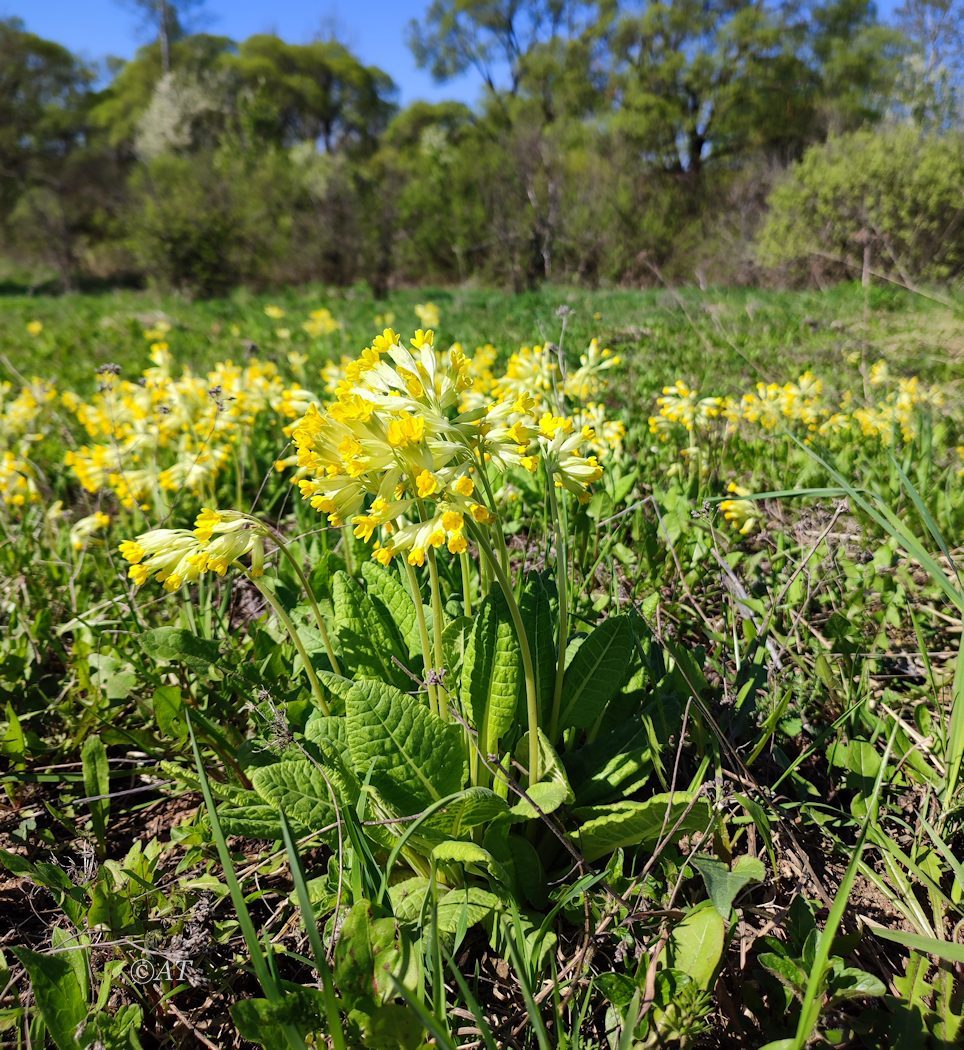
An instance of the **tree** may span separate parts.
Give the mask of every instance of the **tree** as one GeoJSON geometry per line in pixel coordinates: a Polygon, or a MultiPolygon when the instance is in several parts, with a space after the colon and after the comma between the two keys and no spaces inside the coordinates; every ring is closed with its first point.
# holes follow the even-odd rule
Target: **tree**
{"type": "Polygon", "coordinates": [[[899,85],[899,103],[919,125],[938,127],[959,126],[964,118],[964,8],[953,0],[907,0],[894,14],[909,46],[899,85]]]}
{"type": "Polygon", "coordinates": [[[377,67],[364,66],[346,47],[334,40],[318,41],[304,45],[289,44],[273,35],[256,35],[245,40],[227,64],[248,93],[244,105],[251,136],[284,145],[307,141],[319,143],[326,152],[348,147],[370,152],[395,110],[393,97],[397,89],[389,76],[377,67]]]}
{"type": "Polygon", "coordinates": [[[93,71],[64,47],[27,32],[19,19],[0,20],[0,204],[8,204],[29,182],[46,179],[64,156],[83,142],[89,88],[94,78],[93,71]]]}
{"type": "Polygon", "coordinates": [[[172,50],[174,43],[184,35],[186,22],[190,13],[203,5],[203,0],[120,0],[124,5],[141,14],[143,24],[153,32],[159,47],[162,74],[170,73],[172,66],[172,50]]]}
{"type": "Polygon", "coordinates": [[[964,134],[921,135],[917,129],[904,125],[880,131],[863,131],[831,138],[827,143],[811,148],[770,195],[769,214],[760,238],[761,257],[772,264],[789,264],[803,274],[821,271],[832,276],[859,272],[867,285],[875,269],[892,273],[909,285],[918,279],[948,279],[964,273],[964,204],[960,192],[964,181],[964,134]]]}
{"type": "Polygon", "coordinates": [[[477,71],[492,94],[505,90],[514,96],[525,82],[527,61],[538,48],[558,39],[573,39],[592,32],[605,22],[605,12],[615,0],[457,0],[432,0],[425,17],[409,24],[409,44],[420,67],[428,69],[437,80],[446,81],[470,69],[477,71]]]}

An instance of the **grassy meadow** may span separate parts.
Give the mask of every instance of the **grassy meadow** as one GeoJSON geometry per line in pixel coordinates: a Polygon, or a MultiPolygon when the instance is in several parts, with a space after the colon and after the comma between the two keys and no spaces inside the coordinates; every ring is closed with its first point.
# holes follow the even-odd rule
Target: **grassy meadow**
{"type": "Polygon", "coordinates": [[[0,1031],[10,1047],[374,1047],[378,1048],[953,1047],[964,1041],[964,659],[960,566],[964,533],[964,329],[960,307],[896,289],[842,286],[819,292],[419,289],[376,301],[367,290],[311,288],[198,302],[132,292],[0,299],[0,1031]]]}

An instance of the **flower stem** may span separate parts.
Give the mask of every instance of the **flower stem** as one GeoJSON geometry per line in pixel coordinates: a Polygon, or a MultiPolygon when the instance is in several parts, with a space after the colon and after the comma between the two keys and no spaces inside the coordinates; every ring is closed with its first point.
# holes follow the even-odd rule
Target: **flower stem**
{"type": "Polygon", "coordinates": [[[269,587],[263,584],[249,573],[244,573],[247,577],[257,588],[284,626],[302,660],[313,693],[322,713],[329,716],[331,712],[306,649],[296,627],[291,619],[269,587]]]}
{"type": "Polygon", "coordinates": [[[313,612],[325,650],[334,673],[341,675],[341,670],[332,645],[325,621],[308,579],[301,566],[277,531],[272,529],[272,536],[298,577],[307,596],[313,612]]]}
{"type": "Polygon", "coordinates": [[[556,575],[559,603],[559,621],[557,663],[548,735],[551,742],[555,743],[560,715],[568,636],[568,554],[564,529],[562,523],[552,475],[547,469],[547,483],[550,508],[555,535],[556,557],[556,575]]]}
{"type": "Polygon", "coordinates": [[[438,702],[435,687],[431,679],[431,645],[429,639],[419,583],[413,566],[403,557],[405,567],[415,609],[423,658],[423,675],[428,693],[430,711],[438,714],[438,702]]]}
{"type": "MultiPolygon", "coordinates": [[[[430,547],[427,554],[432,595],[434,650],[434,663],[436,672],[439,677],[444,669],[444,651],[442,637],[444,623],[438,567],[435,550],[430,547]]],[[[437,697],[440,716],[446,720],[450,719],[447,704],[448,693],[443,682],[439,680],[437,687],[437,697]]]]}
{"type": "Polygon", "coordinates": [[[540,777],[540,755],[538,733],[539,710],[537,688],[530,647],[519,607],[507,575],[500,564],[491,545],[483,534],[481,529],[473,529],[478,544],[499,583],[507,604],[519,642],[522,659],[526,691],[526,698],[529,744],[529,785],[536,783],[540,777]]]}
{"type": "Polygon", "coordinates": [[[471,572],[471,564],[467,552],[463,552],[460,556],[460,564],[462,581],[463,597],[463,606],[464,614],[467,618],[472,616],[472,599],[471,572]]]}

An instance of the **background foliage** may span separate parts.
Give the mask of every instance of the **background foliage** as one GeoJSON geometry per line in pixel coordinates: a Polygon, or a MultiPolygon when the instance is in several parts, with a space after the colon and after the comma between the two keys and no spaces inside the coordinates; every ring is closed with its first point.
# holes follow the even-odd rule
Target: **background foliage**
{"type": "Polygon", "coordinates": [[[152,281],[207,296],[242,283],[259,287],[318,280],[342,285],[365,279],[378,292],[407,283],[478,278],[522,289],[541,281],[755,283],[770,279],[819,280],[873,269],[906,281],[953,278],[961,269],[961,13],[950,0],[910,0],[883,24],[869,0],[816,0],[805,5],[744,0],[649,2],[630,0],[433,0],[408,40],[419,62],[442,81],[472,67],[486,85],[475,108],[452,102],[398,106],[396,87],[385,71],[365,65],[336,39],[294,44],[263,33],[240,41],[184,30],[188,5],[167,1],[138,3],[158,37],[131,60],[97,69],[13,19],[0,22],[0,273],[22,285],[152,281]],[[756,241],[770,208],[760,252],[756,241]]]}

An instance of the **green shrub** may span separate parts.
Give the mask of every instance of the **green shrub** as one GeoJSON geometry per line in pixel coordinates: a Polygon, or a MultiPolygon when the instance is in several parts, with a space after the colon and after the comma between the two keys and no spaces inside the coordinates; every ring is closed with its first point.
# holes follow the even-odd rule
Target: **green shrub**
{"type": "Polygon", "coordinates": [[[760,259],[770,264],[785,265],[798,274],[840,276],[842,271],[861,270],[866,284],[873,270],[897,276],[905,281],[950,279],[964,270],[964,212],[960,188],[964,183],[964,134],[926,135],[908,125],[875,132],[864,131],[838,137],[809,150],[769,197],[770,213],[759,238],[760,259]]]}

